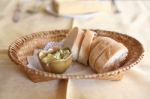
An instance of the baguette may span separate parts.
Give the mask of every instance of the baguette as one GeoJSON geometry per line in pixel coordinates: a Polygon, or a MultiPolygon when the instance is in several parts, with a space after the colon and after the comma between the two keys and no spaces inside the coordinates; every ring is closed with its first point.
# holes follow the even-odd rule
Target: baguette
{"type": "Polygon", "coordinates": [[[87,65],[89,57],[90,51],[90,47],[94,37],[95,32],[88,30],[86,32],[83,40],[81,46],[79,53],[78,62],[82,64],[87,65]]]}
{"type": "Polygon", "coordinates": [[[64,41],[64,45],[62,46],[70,48],[73,56],[72,60],[73,58],[73,61],[76,61],[78,57],[79,53],[79,50],[81,46],[82,41],[84,37],[84,31],[76,27],[70,30],[68,35],[64,41]]]}
{"type": "Polygon", "coordinates": [[[113,43],[105,49],[105,51],[100,55],[102,56],[99,56],[95,63],[94,67],[97,72],[100,73],[106,72],[119,67],[124,60],[125,60],[128,53],[128,49],[122,44],[117,42],[115,42],[113,43]]]}

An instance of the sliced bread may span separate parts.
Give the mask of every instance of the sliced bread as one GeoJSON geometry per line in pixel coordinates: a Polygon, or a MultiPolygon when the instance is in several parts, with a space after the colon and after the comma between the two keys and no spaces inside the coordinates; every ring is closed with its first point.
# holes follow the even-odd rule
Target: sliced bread
{"type": "Polygon", "coordinates": [[[92,69],[94,69],[94,65],[97,59],[103,52],[111,43],[116,42],[112,39],[107,37],[103,37],[99,36],[100,37],[95,38],[92,43],[91,45],[91,49],[89,57],[89,65],[90,65],[92,69]]]}
{"type": "Polygon", "coordinates": [[[125,60],[128,53],[128,49],[122,44],[117,42],[115,42],[113,43],[107,47],[103,53],[99,56],[95,63],[94,67],[97,72],[100,73],[106,72],[119,67],[124,60],[125,60]]]}
{"type": "Polygon", "coordinates": [[[85,32],[85,35],[81,45],[79,53],[78,62],[82,64],[87,65],[89,57],[90,50],[91,44],[93,40],[95,33],[95,32],[88,30],[85,32]]]}
{"type": "Polygon", "coordinates": [[[73,57],[73,61],[76,61],[78,57],[79,53],[79,51],[82,41],[84,37],[84,31],[76,27],[70,30],[68,35],[64,41],[64,43],[63,47],[67,47],[71,49],[72,55],[73,57]]]}

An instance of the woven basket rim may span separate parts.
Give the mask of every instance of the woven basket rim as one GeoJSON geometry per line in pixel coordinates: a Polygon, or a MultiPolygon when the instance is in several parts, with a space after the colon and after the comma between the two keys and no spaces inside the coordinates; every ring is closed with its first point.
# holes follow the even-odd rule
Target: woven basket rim
{"type": "Polygon", "coordinates": [[[43,71],[32,69],[23,64],[21,64],[23,63],[16,58],[18,57],[11,53],[13,52],[18,53],[16,52],[15,52],[14,47],[20,47],[16,45],[22,41],[26,42],[27,41],[35,37],[40,37],[40,36],[45,34],[50,35],[50,33],[49,34],[46,32],[51,32],[53,31],[54,34],[58,32],[59,31],[68,31],[68,29],[62,29],[60,30],[55,30],[47,31],[37,32],[33,33],[20,37],[16,40],[12,42],[9,46],[8,51],[8,55],[11,60],[15,63],[20,66],[27,72],[29,72],[33,74],[42,76],[46,77],[50,77],[58,79],[63,79],[76,78],[80,78],[84,79],[89,78],[93,78],[94,76],[94,78],[106,76],[114,76],[125,71],[129,69],[140,62],[142,59],[144,55],[144,49],[142,44],[136,39],[132,37],[127,35],[128,34],[124,34],[117,32],[104,30],[96,29],[90,29],[94,31],[108,32],[108,33],[110,32],[114,34],[119,35],[130,38],[131,39],[137,42],[139,45],[142,51],[142,52],[136,61],[129,65],[124,67],[121,67],[115,70],[109,72],[103,73],[96,74],[98,73],[90,74],[79,74],[81,75],[75,74],[58,74],[50,73],[43,71]]]}

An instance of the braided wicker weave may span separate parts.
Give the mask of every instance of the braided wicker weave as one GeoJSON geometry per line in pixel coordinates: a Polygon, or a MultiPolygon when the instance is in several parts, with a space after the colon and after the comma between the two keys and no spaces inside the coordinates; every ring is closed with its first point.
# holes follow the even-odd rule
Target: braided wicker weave
{"type": "Polygon", "coordinates": [[[96,32],[97,32],[97,36],[103,36],[110,37],[116,40],[117,41],[122,43],[128,48],[129,52],[129,53],[124,65],[117,69],[106,73],[98,74],[82,75],[63,74],[55,74],[42,71],[38,70],[30,69],[32,68],[27,67],[27,56],[32,55],[34,49],[43,48],[48,41],[59,41],[65,38],[67,33],[68,33],[68,30],[53,30],[55,31],[50,31],[34,33],[30,34],[31,35],[24,36],[18,39],[12,43],[9,47],[8,54],[12,61],[16,63],[20,68],[28,77],[28,78],[34,82],[47,81],[47,80],[58,79],[92,79],[111,80],[120,80],[123,76],[124,72],[129,69],[135,65],[140,62],[140,61],[143,57],[144,50],[142,45],[140,42],[133,38],[124,34],[109,31],[99,30],[92,30],[96,32]]]}

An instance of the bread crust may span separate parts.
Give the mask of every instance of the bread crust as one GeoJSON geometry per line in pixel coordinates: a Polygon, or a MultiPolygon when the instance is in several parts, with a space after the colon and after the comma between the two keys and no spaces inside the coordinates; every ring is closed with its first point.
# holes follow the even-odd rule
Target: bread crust
{"type": "Polygon", "coordinates": [[[103,52],[111,43],[116,42],[112,39],[107,37],[99,37],[95,38],[91,45],[91,49],[89,57],[89,65],[90,65],[92,69],[94,69],[94,65],[97,59],[103,52]]]}
{"type": "Polygon", "coordinates": [[[103,53],[102,52],[101,56],[99,56],[95,63],[94,67],[97,72],[100,73],[106,72],[111,70],[115,68],[118,68],[122,62],[123,61],[125,60],[128,52],[128,50],[123,44],[116,42],[113,43],[107,47],[103,53]]]}

